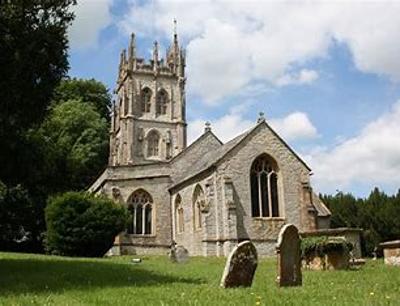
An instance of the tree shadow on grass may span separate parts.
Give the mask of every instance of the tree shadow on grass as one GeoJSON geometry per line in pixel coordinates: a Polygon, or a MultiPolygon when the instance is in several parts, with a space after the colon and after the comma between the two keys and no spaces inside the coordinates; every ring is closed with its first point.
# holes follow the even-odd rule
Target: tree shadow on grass
{"type": "Polygon", "coordinates": [[[140,266],[145,264],[136,265],[132,264],[101,261],[96,261],[62,258],[52,259],[7,259],[0,259],[0,295],[36,293],[47,292],[57,292],[74,289],[82,290],[91,288],[114,287],[135,287],[154,286],[171,283],[201,284],[205,282],[201,279],[178,277],[147,270],[140,266]]]}

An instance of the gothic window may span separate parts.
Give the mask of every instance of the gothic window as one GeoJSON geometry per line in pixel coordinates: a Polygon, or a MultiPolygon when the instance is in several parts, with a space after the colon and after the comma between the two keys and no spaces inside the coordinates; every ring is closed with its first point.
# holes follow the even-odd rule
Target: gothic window
{"type": "Polygon", "coordinates": [[[160,137],[158,132],[154,130],[148,134],[147,145],[147,156],[150,157],[154,157],[159,155],[159,147],[160,137]]]}
{"type": "Polygon", "coordinates": [[[254,217],[279,217],[278,187],[278,179],[276,171],[276,164],[266,155],[262,155],[253,162],[250,175],[251,187],[251,193],[252,215],[254,217]]]}
{"type": "Polygon", "coordinates": [[[153,202],[151,196],[141,188],[133,193],[130,197],[128,201],[128,209],[130,213],[130,218],[128,228],[128,233],[131,234],[144,235],[148,235],[152,234],[152,210],[153,202]]]}
{"type": "Polygon", "coordinates": [[[147,113],[150,112],[151,104],[151,97],[152,93],[151,90],[147,87],[145,87],[141,92],[141,110],[143,113],[147,113]]]}
{"type": "Polygon", "coordinates": [[[176,230],[179,234],[180,233],[184,232],[184,211],[182,205],[182,200],[180,195],[178,194],[175,200],[175,214],[176,226],[176,230]]]}
{"type": "Polygon", "coordinates": [[[201,210],[204,205],[204,203],[205,199],[203,190],[199,184],[195,188],[193,195],[193,203],[192,207],[193,213],[193,227],[196,231],[196,229],[201,229],[202,225],[202,214],[201,210]]]}
{"type": "Polygon", "coordinates": [[[162,89],[157,93],[156,102],[156,115],[161,115],[166,114],[167,110],[168,102],[168,96],[167,92],[163,89],[162,89]]]}

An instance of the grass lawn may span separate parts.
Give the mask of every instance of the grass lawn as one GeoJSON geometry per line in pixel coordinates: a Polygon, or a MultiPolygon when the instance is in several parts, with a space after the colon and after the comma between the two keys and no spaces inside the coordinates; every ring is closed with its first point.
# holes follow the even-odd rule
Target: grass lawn
{"type": "Polygon", "coordinates": [[[252,287],[236,289],[220,289],[219,283],[225,262],[225,258],[192,258],[187,264],[173,264],[166,257],[145,257],[142,263],[134,264],[130,262],[131,257],[125,257],[98,259],[67,258],[52,256],[6,253],[0,253],[0,305],[169,305],[400,305],[400,268],[384,266],[382,261],[370,261],[358,271],[307,271],[303,273],[303,286],[294,288],[277,288],[275,281],[276,264],[274,258],[261,260],[252,287]]]}

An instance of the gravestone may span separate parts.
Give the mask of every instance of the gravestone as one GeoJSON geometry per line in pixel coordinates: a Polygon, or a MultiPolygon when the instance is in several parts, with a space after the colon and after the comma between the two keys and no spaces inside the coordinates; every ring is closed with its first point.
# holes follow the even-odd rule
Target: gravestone
{"type": "Polygon", "coordinates": [[[300,238],[298,233],[298,229],[292,224],[286,224],[281,230],[279,234],[277,246],[278,271],[277,282],[279,286],[302,286],[301,261],[300,238]]]}
{"type": "Polygon", "coordinates": [[[220,286],[225,288],[240,287],[251,287],[253,279],[257,266],[258,262],[257,257],[257,252],[255,246],[249,241],[243,241],[236,246],[232,251],[229,256],[227,260],[221,281],[220,286]]]}
{"type": "Polygon", "coordinates": [[[189,253],[187,249],[182,246],[177,246],[176,248],[174,244],[171,248],[170,257],[171,261],[175,262],[176,263],[184,263],[188,261],[189,257],[189,253]]]}

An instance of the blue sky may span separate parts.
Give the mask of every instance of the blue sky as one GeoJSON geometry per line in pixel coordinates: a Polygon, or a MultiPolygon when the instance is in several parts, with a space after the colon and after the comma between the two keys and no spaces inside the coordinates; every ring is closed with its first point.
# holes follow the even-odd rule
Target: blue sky
{"type": "Polygon", "coordinates": [[[167,47],[172,36],[174,17],[178,22],[178,32],[181,44],[187,51],[187,107],[190,141],[202,133],[205,119],[211,121],[213,130],[224,142],[255,124],[259,111],[264,112],[268,123],[303,157],[313,170],[312,182],[317,191],[331,193],[341,190],[364,197],[375,185],[392,194],[400,188],[400,17],[400,2],[340,2],[316,1],[312,2],[230,1],[160,1],[84,0],[75,9],[77,17],[70,31],[71,46],[70,53],[70,76],[99,79],[112,90],[116,81],[120,50],[127,47],[131,31],[137,34],[138,54],[149,59],[153,40],[159,40],[163,51],[167,47]]]}

